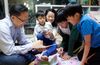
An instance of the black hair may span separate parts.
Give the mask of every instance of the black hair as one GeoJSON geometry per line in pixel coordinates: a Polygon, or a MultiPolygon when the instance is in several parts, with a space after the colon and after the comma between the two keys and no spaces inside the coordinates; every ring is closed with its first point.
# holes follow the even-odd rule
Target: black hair
{"type": "Polygon", "coordinates": [[[5,12],[4,6],[4,2],[1,0],[0,1],[0,19],[3,19],[5,17],[5,13],[4,10],[5,12]]]}
{"type": "Polygon", "coordinates": [[[74,4],[70,5],[66,5],[65,9],[64,7],[64,12],[63,12],[67,19],[68,16],[74,16],[76,14],[74,13],[79,13],[81,16],[83,14],[82,7],[81,5],[77,4],[74,4]]]}
{"type": "Polygon", "coordinates": [[[63,12],[64,10],[64,8],[62,8],[57,11],[58,16],[57,14],[57,18],[56,22],[59,23],[63,21],[67,21],[66,17],[65,17],[63,12]]]}
{"type": "Polygon", "coordinates": [[[28,8],[22,4],[15,4],[17,5],[13,5],[11,6],[9,12],[11,17],[13,15],[18,16],[23,12],[28,12],[28,8]]]}
{"type": "Polygon", "coordinates": [[[36,13],[36,18],[38,18],[40,16],[45,16],[45,15],[44,11],[40,10],[36,13]]]}
{"type": "Polygon", "coordinates": [[[57,16],[57,12],[53,9],[47,9],[45,12],[45,16],[47,16],[48,12],[53,12],[55,16],[54,22],[52,24],[53,27],[56,27],[57,26],[56,22],[57,16]]]}

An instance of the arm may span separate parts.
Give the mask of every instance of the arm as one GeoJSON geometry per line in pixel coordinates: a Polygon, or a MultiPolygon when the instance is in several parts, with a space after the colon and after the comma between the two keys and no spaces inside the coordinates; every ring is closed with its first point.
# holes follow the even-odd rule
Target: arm
{"type": "Polygon", "coordinates": [[[88,54],[89,54],[91,43],[91,35],[88,35],[84,36],[84,51],[83,56],[81,61],[82,65],[84,65],[86,63],[88,54]]]}
{"type": "Polygon", "coordinates": [[[70,38],[69,36],[68,48],[68,55],[73,56],[73,54],[75,43],[78,39],[79,35],[79,33],[76,27],[74,25],[71,31],[70,38]]]}
{"type": "Polygon", "coordinates": [[[60,47],[61,44],[63,39],[61,35],[58,33],[56,33],[55,38],[57,40],[55,40],[58,47],[60,47]]]}
{"type": "Polygon", "coordinates": [[[37,40],[37,36],[38,32],[37,33],[36,25],[34,28],[33,37],[35,42],[37,40]]]}
{"type": "Polygon", "coordinates": [[[86,61],[87,61],[87,57],[89,53],[91,45],[91,36],[92,38],[91,34],[92,35],[94,31],[93,28],[93,24],[92,24],[90,19],[84,19],[86,20],[82,21],[81,26],[81,33],[83,37],[84,41],[84,47],[83,56],[81,61],[81,65],[85,65],[86,61]]]}
{"type": "Polygon", "coordinates": [[[18,36],[17,40],[18,44],[23,44],[21,45],[32,43],[32,42],[25,34],[25,33],[22,28],[21,28],[19,32],[18,33],[20,34],[17,34],[17,38],[18,36]]]}
{"type": "Polygon", "coordinates": [[[37,41],[37,36],[39,33],[43,33],[43,28],[41,28],[41,26],[37,24],[34,28],[34,36],[33,34],[34,38],[34,41],[37,41]]]}
{"type": "Polygon", "coordinates": [[[53,34],[55,38],[55,41],[59,48],[60,44],[61,45],[63,38],[62,37],[58,32],[57,28],[54,28],[53,30],[53,34]]]}
{"type": "MultiPolygon", "coordinates": [[[[13,36],[11,34],[11,30],[8,26],[4,25],[2,26],[0,26],[0,49],[3,53],[7,55],[16,54],[22,54],[27,52],[31,50],[32,48],[33,43],[26,44],[18,46],[15,46],[15,42],[14,41],[16,40],[13,40],[13,36]]],[[[12,33],[14,33],[13,31],[12,33]]]]}

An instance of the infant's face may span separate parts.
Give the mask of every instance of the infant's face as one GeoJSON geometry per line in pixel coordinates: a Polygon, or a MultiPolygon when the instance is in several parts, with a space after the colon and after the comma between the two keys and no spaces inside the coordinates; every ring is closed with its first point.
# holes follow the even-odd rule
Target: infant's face
{"type": "Polygon", "coordinates": [[[50,38],[50,37],[52,33],[53,32],[47,31],[46,32],[45,30],[44,35],[46,38],[50,38]]]}
{"type": "Polygon", "coordinates": [[[49,34],[52,32],[47,31],[44,32],[45,36],[51,35],[49,34]]]}

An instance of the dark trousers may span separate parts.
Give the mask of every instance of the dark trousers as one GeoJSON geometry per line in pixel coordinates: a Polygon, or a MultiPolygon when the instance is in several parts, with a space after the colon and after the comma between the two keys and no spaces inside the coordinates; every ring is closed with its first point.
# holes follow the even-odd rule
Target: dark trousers
{"type": "Polygon", "coordinates": [[[16,54],[12,55],[9,55],[9,56],[2,53],[0,53],[0,65],[28,65],[28,63],[25,58],[21,55],[16,54]]]}
{"type": "MultiPolygon", "coordinates": [[[[88,56],[89,60],[88,58],[87,64],[84,65],[100,65],[100,47],[96,48],[91,48],[88,56]],[[92,57],[92,55],[93,55],[93,56],[92,57]],[[91,57],[90,58],[90,56],[91,56],[91,57]]],[[[79,60],[81,61],[83,54],[83,49],[78,55],[79,60]]]]}
{"type": "Polygon", "coordinates": [[[57,52],[56,51],[57,46],[55,42],[56,41],[53,41],[47,38],[41,33],[40,32],[37,36],[38,41],[39,40],[42,40],[44,45],[47,46],[48,45],[52,45],[46,50],[47,51],[42,54],[48,56],[49,56],[57,52]]]}
{"type": "Polygon", "coordinates": [[[39,53],[37,50],[33,50],[35,51],[29,51],[28,53],[24,54],[16,54],[10,55],[6,55],[2,53],[0,53],[0,65],[27,65],[31,62],[35,60],[36,56],[35,55],[39,53]]]}

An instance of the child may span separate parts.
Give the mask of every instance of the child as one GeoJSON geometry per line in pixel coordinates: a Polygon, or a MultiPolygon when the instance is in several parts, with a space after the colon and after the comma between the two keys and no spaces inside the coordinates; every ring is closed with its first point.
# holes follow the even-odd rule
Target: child
{"type": "Polygon", "coordinates": [[[41,57],[41,59],[46,60],[48,60],[48,56],[49,56],[55,53],[57,46],[57,44],[55,42],[55,38],[51,31],[51,29],[47,23],[45,21],[45,15],[43,11],[38,11],[36,15],[37,20],[38,22],[35,27],[34,30],[34,35],[36,39],[37,37],[37,40],[42,40],[44,45],[46,46],[50,46],[43,54],[41,57]]]}
{"type": "Polygon", "coordinates": [[[86,65],[86,63],[90,65],[99,65],[100,63],[100,54],[99,56],[100,52],[100,24],[97,23],[96,20],[92,19],[89,15],[81,15],[83,14],[82,10],[82,6],[80,5],[75,5],[77,4],[73,5],[70,5],[65,7],[65,9],[63,13],[64,13],[68,21],[75,26],[76,25],[78,30],[81,34],[83,38],[84,48],[84,49],[83,53],[80,52],[79,56],[82,54],[83,54],[81,61],[81,64],[79,65],[86,65]],[[90,56],[90,55],[94,55],[89,59],[88,60],[88,56],[90,56]]]}
{"type": "Polygon", "coordinates": [[[58,10],[57,14],[58,12],[57,18],[58,30],[59,34],[63,37],[63,42],[62,40],[61,46],[58,50],[58,52],[62,52],[59,50],[63,49],[64,52],[68,52],[68,54],[67,58],[69,58],[73,56],[73,55],[77,53],[76,51],[76,53],[74,52],[77,48],[81,46],[81,37],[76,27],[77,26],[74,26],[68,22],[66,18],[63,13],[64,9],[62,9],[58,10]]]}

